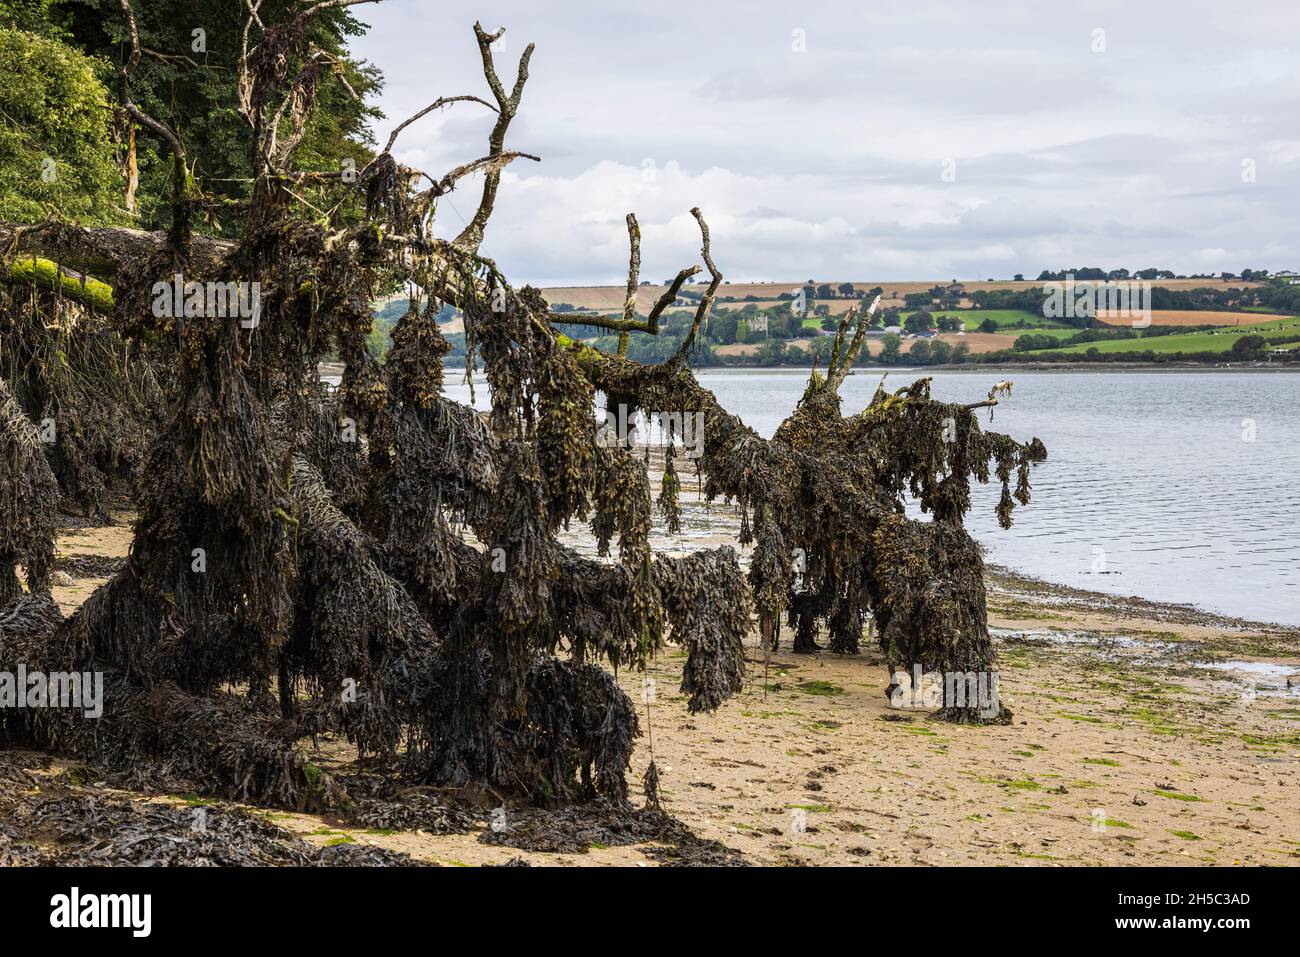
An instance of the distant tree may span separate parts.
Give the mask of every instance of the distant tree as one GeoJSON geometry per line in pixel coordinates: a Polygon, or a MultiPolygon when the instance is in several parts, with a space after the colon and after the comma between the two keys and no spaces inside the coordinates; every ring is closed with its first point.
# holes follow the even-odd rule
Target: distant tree
{"type": "Polygon", "coordinates": [[[767,312],[769,319],[769,332],[773,337],[787,339],[796,338],[804,334],[803,318],[788,311],[775,311],[767,312]]]}
{"type": "Polygon", "coordinates": [[[998,324],[993,318],[986,318],[978,325],[978,331],[982,333],[996,333],[998,330],[998,324]]]}
{"type": "Polygon", "coordinates": [[[894,364],[899,361],[901,352],[901,339],[899,335],[891,333],[885,335],[882,340],[882,349],[879,359],[882,364],[894,364]]]}
{"type": "Polygon", "coordinates": [[[837,288],[842,297],[847,298],[853,297],[855,293],[855,288],[853,284],[849,282],[842,282],[837,288]]]}
{"type": "Polygon", "coordinates": [[[737,332],[739,320],[738,314],[733,310],[723,310],[710,318],[708,329],[709,336],[720,344],[731,344],[737,341],[737,332]]]}
{"type": "Polygon", "coordinates": [[[953,347],[948,343],[942,340],[935,340],[930,344],[931,360],[933,364],[945,364],[951,361],[953,351],[953,347]]]}
{"type": "Polygon", "coordinates": [[[1053,336],[1038,334],[1026,334],[1016,338],[1012,347],[1017,351],[1025,351],[1052,348],[1058,344],[1053,336]]]}
{"type": "Polygon", "coordinates": [[[774,365],[781,364],[785,356],[786,342],[778,340],[767,340],[761,344],[756,356],[759,363],[763,365],[774,365]]]}
{"type": "Polygon", "coordinates": [[[923,309],[907,317],[904,326],[904,330],[910,333],[917,333],[927,331],[933,327],[933,318],[931,314],[923,309]]]}
{"type": "Polygon", "coordinates": [[[927,340],[918,340],[913,342],[907,354],[907,358],[909,362],[919,365],[929,364],[932,360],[932,348],[931,343],[927,340]]]}
{"type": "Polygon", "coordinates": [[[954,316],[941,316],[936,319],[938,329],[942,332],[956,332],[964,329],[964,323],[961,318],[954,316]]]}
{"type": "Polygon", "coordinates": [[[1022,273],[1018,273],[1013,276],[1014,281],[1020,282],[1025,280],[1022,273]]]}
{"type": "Polygon", "coordinates": [[[1266,339],[1262,336],[1254,334],[1240,336],[1233,344],[1231,351],[1236,357],[1249,356],[1262,353],[1267,345],[1266,339]]]}

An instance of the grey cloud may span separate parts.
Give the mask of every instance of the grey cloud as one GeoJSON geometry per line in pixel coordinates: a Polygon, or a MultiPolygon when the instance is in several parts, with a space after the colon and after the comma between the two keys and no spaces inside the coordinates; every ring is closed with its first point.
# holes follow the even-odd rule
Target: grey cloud
{"type": "MultiPolygon", "coordinates": [[[[636,210],[643,226],[646,276],[668,276],[699,253],[688,210],[698,204],[713,224],[715,256],[730,278],[863,278],[1006,275],[1077,263],[1190,269],[1293,266],[1300,261],[1300,70],[1295,65],[1300,5],[1274,0],[1243,9],[1205,0],[1170,7],[1117,2],[1041,6],[1006,0],[979,4],[917,0],[894,4],[749,2],[544,5],[514,1],[494,5],[488,27],[508,26],[501,70],[509,75],[525,41],[537,42],[530,82],[509,143],[544,157],[507,175],[488,237],[489,252],[520,282],[616,282],[627,261],[622,216],[636,210]],[[1256,161],[1256,183],[1242,183],[1241,161],[1256,161]],[[941,163],[956,159],[957,182],[941,181],[941,163]],[[807,53],[790,50],[795,29],[806,31],[807,53]],[[1106,53],[1089,49],[1096,28],[1105,29],[1106,53]],[[644,159],[655,161],[656,182],[641,180],[644,159]],[[1205,250],[1223,249],[1226,262],[1206,264],[1205,250]]],[[[474,4],[390,1],[357,9],[373,28],[356,46],[388,75],[382,106],[393,124],[442,94],[485,91],[470,27],[482,14],[474,4]]],[[[437,173],[483,153],[491,120],[467,107],[407,129],[398,147],[437,173]]],[[[456,210],[468,215],[479,187],[468,181],[451,198],[456,210]]],[[[449,209],[444,229],[454,232],[460,221],[449,209]]]]}

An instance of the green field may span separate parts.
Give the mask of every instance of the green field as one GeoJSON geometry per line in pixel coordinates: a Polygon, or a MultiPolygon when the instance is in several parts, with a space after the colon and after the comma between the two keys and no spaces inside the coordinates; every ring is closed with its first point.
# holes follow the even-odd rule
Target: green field
{"type": "MultiPolygon", "coordinates": [[[[1060,326],[1060,324],[1034,313],[1020,310],[974,309],[951,310],[935,309],[931,313],[936,316],[955,316],[963,319],[965,330],[969,332],[977,330],[980,324],[990,318],[1000,327],[1007,327],[1006,331],[1010,331],[1022,322],[1025,329],[1044,330],[1060,326]]],[[[904,310],[905,316],[909,312],[904,310]]]]}
{"type": "Polygon", "coordinates": [[[1024,329],[1009,327],[999,327],[998,334],[1007,336],[1010,342],[1022,335],[1028,335],[1047,336],[1063,340],[1082,331],[1079,327],[1052,326],[1024,329]]]}
{"type": "Polygon", "coordinates": [[[1159,354],[1208,352],[1228,352],[1240,336],[1251,334],[1268,336],[1287,335],[1300,335],[1300,319],[1290,317],[1279,320],[1271,320],[1245,326],[1225,328],[1217,332],[1194,332],[1151,337],[1083,343],[1055,349],[1036,350],[1026,354],[1037,355],[1073,353],[1084,353],[1095,347],[1102,354],[1150,351],[1159,354]]]}

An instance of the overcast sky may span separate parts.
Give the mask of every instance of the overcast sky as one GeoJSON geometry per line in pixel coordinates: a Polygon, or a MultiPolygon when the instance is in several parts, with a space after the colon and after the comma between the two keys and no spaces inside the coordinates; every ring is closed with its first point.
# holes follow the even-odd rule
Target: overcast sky
{"type": "MultiPolygon", "coordinates": [[[[524,45],[536,43],[526,91],[506,146],[540,155],[542,163],[517,162],[505,176],[484,247],[517,285],[607,284],[626,280],[626,213],[635,211],[643,229],[643,278],[658,282],[698,259],[698,232],[688,210],[698,204],[711,227],[715,262],[729,280],[1001,278],[1078,265],[1169,268],[1181,272],[1300,267],[1300,2],[1140,2],[718,2],[444,2],[387,0],[354,9],[372,29],[354,47],[387,75],[377,138],[440,95],[474,93],[488,98],[471,24],[508,28],[496,60],[508,88],[524,45]]],[[[398,159],[437,174],[485,153],[491,113],[473,104],[460,104],[407,128],[397,144],[398,159]]],[[[475,208],[481,184],[464,181],[438,211],[443,234],[454,234],[475,208]]]]}

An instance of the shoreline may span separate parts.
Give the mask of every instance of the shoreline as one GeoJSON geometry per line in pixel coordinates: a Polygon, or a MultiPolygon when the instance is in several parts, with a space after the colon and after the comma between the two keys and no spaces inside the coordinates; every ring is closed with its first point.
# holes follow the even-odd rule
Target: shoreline
{"type": "MultiPolygon", "coordinates": [[[[915,366],[891,365],[855,365],[850,375],[861,373],[926,373],[934,371],[979,374],[1007,374],[1019,371],[1061,373],[1096,372],[1147,372],[1174,373],[1197,372],[1230,373],[1300,373],[1300,363],[1274,366],[1233,366],[1169,363],[1079,362],[1073,363],[959,364],[915,366]]],[[[693,369],[696,374],[764,372],[792,372],[807,375],[809,370],[805,366],[787,365],[719,365],[693,369]]],[[[330,376],[341,376],[345,365],[337,362],[318,363],[318,374],[330,376]]],[[[464,362],[444,363],[444,370],[464,373],[464,362]]]]}
{"type": "MultiPolygon", "coordinates": [[[[628,775],[634,790],[652,758],[659,769],[663,807],[704,840],[718,841],[755,865],[1300,865],[1300,793],[1293,784],[1300,765],[1300,629],[1251,622],[1176,605],[1082,591],[991,566],[986,569],[990,629],[997,647],[1000,694],[1015,716],[1008,726],[954,726],[922,710],[892,708],[884,694],[888,673],[879,649],[865,644],[860,655],[793,654],[787,628],[779,652],[765,652],[753,636],[746,642],[747,676],[744,689],[712,714],[690,715],[679,689],[686,652],[671,644],[659,652],[643,675],[624,668],[616,678],[635,702],[648,676],[661,688],[653,713],[642,709],[642,730],[628,775]]],[[[248,839],[325,855],[347,850],[358,861],[465,866],[523,863],[536,866],[659,866],[673,861],[654,838],[619,845],[584,826],[581,810],[549,826],[566,841],[546,849],[527,845],[528,808],[507,808],[508,820],[522,822],[516,844],[493,832],[494,804],[466,792],[411,788],[460,810],[456,828],[414,823],[366,827],[337,815],[266,809],[184,791],[143,793],[71,760],[33,752],[9,753],[39,787],[6,799],[29,803],[75,799],[106,808],[129,829],[93,835],[100,863],[129,863],[144,816],[187,834],[194,808],[248,822],[248,839]]],[[[122,559],[131,545],[131,513],[117,512],[114,526],[74,523],[59,532],[59,555],[93,571],[56,587],[56,599],[68,615],[104,580],[93,557],[122,559]]],[[[299,745],[323,769],[347,774],[361,771],[355,750],[339,735],[299,745]]],[[[66,846],[46,833],[33,836],[46,849],[66,846]]]]}

